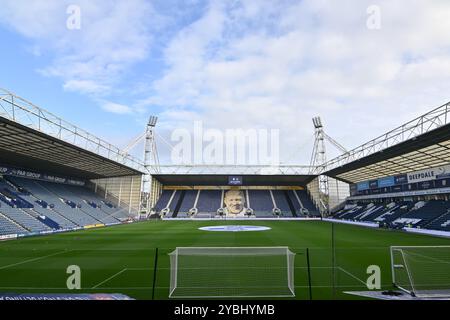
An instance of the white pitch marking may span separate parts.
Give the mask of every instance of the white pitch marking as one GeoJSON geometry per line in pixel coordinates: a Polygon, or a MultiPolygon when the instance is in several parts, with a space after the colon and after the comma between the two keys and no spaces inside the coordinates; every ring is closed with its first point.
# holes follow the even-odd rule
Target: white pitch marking
{"type": "Polygon", "coordinates": [[[90,289],[94,289],[107,282],[124,272],[127,271],[127,268],[124,269],[118,272],[112,276],[103,281],[99,283],[90,289]]]}
{"type": "Polygon", "coordinates": [[[346,274],[360,282],[366,286],[367,285],[366,282],[365,282],[357,277],[351,273],[340,267],[336,267],[339,269],[343,272],[346,273],[346,274]]]}
{"type": "Polygon", "coordinates": [[[75,250],[65,250],[63,251],[62,251],[44,256],[39,257],[35,258],[12,264],[0,267],[0,270],[7,269],[7,268],[16,266],[40,260],[53,256],[59,255],[60,254],[70,252],[75,250]]]}

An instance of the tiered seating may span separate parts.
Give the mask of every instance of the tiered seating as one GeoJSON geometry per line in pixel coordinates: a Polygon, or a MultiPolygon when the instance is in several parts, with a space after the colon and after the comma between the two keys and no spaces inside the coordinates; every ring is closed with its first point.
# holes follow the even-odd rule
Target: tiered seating
{"type": "Polygon", "coordinates": [[[159,212],[167,207],[169,201],[172,195],[173,191],[169,190],[163,190],[163,191],[160,197],[155,206],[155,210],[158,212],[159,212]]]}
{"type": "Polygon", "coordinates": [[[395,220],[394,223],[398,223],[407,224],[411,225],[415,227],[421,227],[427,224],[443,215],[447,213],[450,206],[448,202],[440,200],[432,200],[425,203],[421,207],[417,208],[412,208],[408,213],[404,215],[400,218],[395,220]]]}
{"type": "Polygon", "coordinates": [[[56,223],[58,224],[60,229],[68,229],[77,227],[79,225],[77,225],[48,207],[46,209],[35,206],[35,208],[31,209],[24,209],[24,211],[28,212],[28,213],[33,215],[33,213],[41,215],[46,217],[52,220],[56,223]]]}
{"type": "Polygon", "coordinates": [[[172,217],[174,213],[174,211],[177,205],[180,200],[180,198],[182,191],[178,190],[179,191],[176,191],[169,206],[170,211],[167,217],[172,217]]]}
{"type": "Polygon", "coordinates": [[[273,190],[272,192],[277,208],[281,210],[281,214],[284,216],[292,216],[292,212],[287,201],[284,191],[278,190],[273,190]]]}
{"type": "MultiPolygon", "coordinates": [[[[245,207],[252,209],[255,217],[274,217],[273,211],[275,207],[281,210],[282,215],[288,217],[296,217],[301,216],[302,209],[307,209],[310,216],[320,215],[318,211],[305,191],[300,191],[298,195],[294,190],[248,190],[244,192],[248,195],[249,203],[245,203],[245,207]],[[300,197],[304,200],[300,202],[300,197]],[[271,191],[273,195],[272,200],[271,191]]],[[[163,190],[161,195],[154,208],[154,211],[160,214],[165,209],[169,208],[171,211],[165,213],[165,217],[169,218],[182,217],[186,217],[190,210],[194,208],[196,198],[199,193],[198,200],[196,206],[199,214],[215,215],[219,209],[224,206],[221,202],[222,194],[222,190],[186,190],[163,190]]]]}
{"type": "Polygon", "coordinates": [[[13,191],[11,187],[8,183],[8,182],[2,179],[0,179],[0,200],[8,206],[12,207],[23,208],[31,208],[34,206],[22,198],[21,198],[19,194],[13,191]]]}
{"type": "Polygon", "coordinates": [[[96,224],[102,222],[78,208],[72,208],[64,201],[72,202],[85,208],[91,207],[86,203],[79,203],[79,198],[68,192],[59,190],[62,187],[68,187],[63,185],[15,177],[8,178],[14,183],[23,187],[32,194],[29,196],[22,196],[29,201],[36,198],[35,205],[33,210],[42,215],[47,216],[63,227],[67,228],[96,224]],[[37,199],[42,200],[53,208],[42,208],[36,201],[37,199]]]}
{"type": "Polygon", "coordinates": [[[80,201],[78,201],[79,199],[72,198],[71,194],[64,190],[64,186],[47,182],[38,181],[34,182],[47,190],[52,194],[54,198],[53,202],[57,211],[74,221],[78,224],[83,225],[93,225],[102,222],[93,217],[85,211],[88,205],[80,201]],[[74,202],[78,208],[71,208],[70,206],[64,205],[60,199],[62,199],[74,202]]]}
{"type": "Polygon", "coordinates": [[[371,203],[365,207],[364,211],[359,214],[355,217],[356,220],[363,221],[373,221],[373,219],[377,218],[384,210],[385,209],[383,205],[376,204],[372,203],[371,203]]]}
{"type": "Polygon", "coordinates": [[[43,186],[47,188],[56,194],[61,198],[70,199],[81,206],[80,211],[84,212],[85,214],[90,216],[98,222],[107,223],[115,223],[119,221],[115,218],[108,215],[99,208],[95,208],[88,203],[91,201],[95,203],[98,199],[93,199],[96,201],[89,200],[81,195],[75,190],[69,190],[68,186],[62,185],[56,185],[46,182],[40,182],[43,186]]]}
{"type": "Polygon", "coordinates": [[[78,198],[83,201],[92,202],[96,204],[100,212],[94,213],[94,217],[98,217],[102,222],[107,223],[114,223],[120,221],[118,220],[129,218],[130,216],[128,213],[129,210],[126,208],[121,208],[113,205],[88,189],[82,187],[67,185],[66,184],[65,188],[72,193],[78,195],[78,198]],[[103,211],[104,215],[101,215],[103,211]]]}
{"type": "Polygon", "coordinates": [[[26,233],[29,232],[0,214],[0,235],[25,234],[26,233]]]}
{"type": "Polygon", "coordinates": [[[333,218],[338,219],[342,218],[342,216],[346,214],[349,210],[357,206],[356,204],[348,203],[343,208],[338,211],[334,213],[333,218]]]}
{"type": "Polygon", "coordinates": [[[441,230],[450,231],[450,201],[438,200],[409,202],[403,201],[390,203],[386,205],[374,203],[363,204],[361,203],[349,203],[342,209],[332,216],[336,219],[353,220],[360,221],[375,222],[390,227],[401,228],[405,226],[424,228],[434,230],[441,230]]]}
{"type": "Polygon", "coordinates": [[[222,191],[220,190],[201,190],[200,195],[197,206],[198,210],[199,213],[216,214],[217,210],[222,206],[221,201],[221,197],[222,191]]]}
{"type": "Polygon", "coordinates": [[[296,213],[298,214],[296,215],[300,215],[300,210],[301,212],[302,207],[298,199],[297,198],[295,191],[291,190],[289,190],[288,193],[288,195],[291,200],[296,213]]]}
{"type": "Polygon", "coordinates": [[[21,178],[13,177],[15,178],[11,178],[15,183],[20,185],[27,189],[30,192],[37,198],[42,200],[49,204],[50,206],[54,206],[53,210],[65,218],[78,226],[82,226],[85,225],[92,223],[87,221],[81,216],[74,215],[72,211],[80,211],[77,209],[73,209],[65,203],[59,198],[49,190],[40,185],[37,181],[21,178]]]}
{"type": "MultiPolygon", "coordinates": [[[[67,229],[77,227],[77,225],[56,212],[49,207],[49,204],[42,200],[38,199],[32,194],[28,190],[24,193],[20,193],[21,197],[30,203],[34,203],[34,208],[30,209],[22,209],[26,212],[33,216],[39,215],[47,217],[51,219],[58,224],[61,228],[65,228],[67,229]],[[48,206],[45,208],[43,208],[40,203],[44,203],[48,206]]],[[[21,188],[23,187],[18,187],[21,188]]]]}
{"type": "Polygon", "coordinates": [[[448,212],[443,215],[424,226],[424,228],[434,230],[450,231],[450,209],[448,212]]]}
{"type": "Polygon", "coordinates": [[[25,229],[31,232],[35,232],[48,231],[52,229],[44,224],[34,217],[27,213],[21,209],[17,208],[12,208],[4,204],[0,209],[0,211],[2,214],[15,222],[25,229]]]}
{"type": "Polygon", "coordinates": [[[36,232],[40,232],[61,229],[69,229],[102,223],[116,223],[130,217],[128,208],[117,207],[88,189],[83,187],[53,183],[16,177],[8,176],[0,179],[0,234],[36,232]]]}
{"type": "Polygon", "coordinates": [[[357,216],[358,216],[366,210],[367,206],[366,204],[356,204],[352,206],[351,206],[348,208],[343,210],[336,216],[334,216],[340,218],[338,219],[351,220],[355,220],[357,216]]]}
{"type": "Polygon", "coordinates": [[[310,215],[320,215],[317,208],[316,207],[305,190],[298,190],[294,191],[296,192],[299,197],[299,198],[302,203],[304,208],[308,210],[310,215]]]}
{"type": "Polygon", "coordinates": [[[185,195],[183,201],[179,210],[178,215],[179,217],[186,216],[186,215],[189,211],[191,209],[194,207],[196,197],[198,193],[198,191],[196,190],[187,190],[185,193],[185,195]]]}
{"type": "Polygon", "coordinates": [[[253,210],[256,217],[273,217],[273,210],[274,206],[269,190],[249,190],[248,193],[249,193],[250,205],[253,210]]]}
{"type": "MultiPolygon", "coordinates": [[[[0,211],[3,215],[7,217],[26,230],[33,232],[37,232],[51,230],[51,229],[37,219],[32,215],[29,214],[24,211],[28,208],[32,208],[34,206],[32,204],[22,197],[22,195],[12,190],[14,188],[9,185],[7,181],[0,179],[0,211]]],[[[24,195],[25,198],[28,195],[24,195]]]]}
{"type": "Polygon", "coordinates": [[[391,223],[402,216],[406,214],[411,208],[414,204],[413,202],[397,202],[399,203],[392,204],[391,203],[390,208],[378,217],[374,219],[374,222],[385,223],[391,223]]]}
{"type": "Polygon", "coordinates": [[[121,221],[121,220],[133,218],[133,214],[128,211],[130,211],[129,208],[117,208],[119,209],[114,209],[114,212],[111,213],[112,216],[117,219],[121,221]]]}

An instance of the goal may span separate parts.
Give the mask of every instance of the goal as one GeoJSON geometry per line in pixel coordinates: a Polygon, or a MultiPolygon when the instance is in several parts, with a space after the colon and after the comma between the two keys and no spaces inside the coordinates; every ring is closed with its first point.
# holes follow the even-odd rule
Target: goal
{"type": "Polygon", "coordinates": [[[295,297],[294,280],[294,262],[295,254],[286,247],[180,247],[169,254],[171,269],[169,298],[230,298],[289,297],[295,297]]]}
{"type": "Polygon", "coordinates": [[[393,283],[396,287],[417,297],[428,298],[450,297],[450,246],[395,246],[390,248],[391,254],[391,263],[393,283]]]}

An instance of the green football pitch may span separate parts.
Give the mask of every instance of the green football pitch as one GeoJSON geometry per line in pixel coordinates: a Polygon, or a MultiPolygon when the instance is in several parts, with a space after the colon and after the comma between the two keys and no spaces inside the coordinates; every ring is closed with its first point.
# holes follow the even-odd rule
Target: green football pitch
{"type": "Polygon", "coordinates": [[[0,243],[0,293],[121,293],[137,299],[168,299],[170,282],[170,262],[168,254],[178,247],[258,247],[287,246],[296,254],[294,274],[296,299],[356,299],[349,295],[345,291],[366,291],[367,268],[372,265],[380,266],[382,289],[392,289],[389,246],[425,246],[450,245],[449,239],[392,231],[317,221],[150,221],[139,223],[38,237],[28,238],[0,243]],[[200,231],[200,227],[217,225],[253,225],[270,227],[272,230],[253,232],[216,232],[200,231]],[[73,264],[81,268],[81,290],[71,291],[66,288],[67,268],[73,264]],[[155,252],[158,252],[155,272],[155,252]],[[307,250],[310,258],[308,267],[307,250]]]}

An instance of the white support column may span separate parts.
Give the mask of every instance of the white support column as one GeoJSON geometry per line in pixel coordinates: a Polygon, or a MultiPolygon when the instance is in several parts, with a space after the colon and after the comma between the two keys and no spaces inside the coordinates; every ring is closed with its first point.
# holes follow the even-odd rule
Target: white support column
{"type": "Polygon", "coordinates": [[[122,177],[120,180],[119,190],[118,201],[118,206],[120,207],[121,202],[122,190],[122,177]]]}
{"type": "Polygon", "coordinates": [[[169,208],[175,196],[177,190],[174,190],[167,204],[166,208],[169,208]]]}
{"type": "MultiPolygon", "coordinates": [[[[138,210],[138,216],[140,220],[142,208],[142,198],[143,194],[142,189],[142,177],[140,178],[141,184],[139,190],[138,210]]],[[[146,207],[146,211],[145,213],[147,217],[150,212],[150,210],[148,208],[148,201],[147,199],[146,207]]]]}
{"type": "Polygon", "coordinates": [[[194,208],[197,208],[197,206],[200,195],[201,190],[198,190],[195,200],[193,209],[194,208]]]}
{"type": "Polygon", "coordinates": [[[304,206],[297,193],[296,190],[292,190],[295,196],[295,197],[303,210],[304,206]]]}
{"type": "Polygon", "coordinates": [[[269,190],[270,195],[272,200],[272,202],[274,206],[273,208],[278,208],[274,197],[272,191],[273,190],[269,190]]]}
{"type": "Polygon", "coordinates": [[[224,203],[225,190],[222,190],[221,193],[221,198],[219,208],[222,208],[224,203]]]}
{"type": "Polygon", "coordinates": [[[244,190],[244,191],[246,195],[247,204],[247,208],[251,208],[251,205],[249,195],[248,189],[246,190],[244,190]]]}
{"type": "Polygon", "coordinates": [[[131,215],[132,207],[132,201],[133,191],[133,187],[134,177],[131,177],[130,191],[129,200],[129,212],[131,215]]]}

